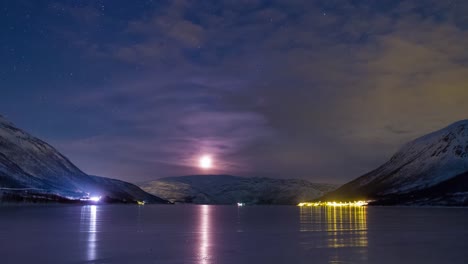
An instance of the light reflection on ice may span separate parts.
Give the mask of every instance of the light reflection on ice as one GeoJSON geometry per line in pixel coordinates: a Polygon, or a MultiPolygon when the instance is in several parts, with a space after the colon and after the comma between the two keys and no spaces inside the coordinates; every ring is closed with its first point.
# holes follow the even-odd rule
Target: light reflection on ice
{"type": "MultiPolygon", "coordinates": [[[[359,252],[361,255],[361,259],[367,259],[367,249],[368,245],[367,228],[367,207],[300,207],[300,232],[324,232],[326,236],[325,238],[326,244],[317,245],[318,247],[334,249],[347,248],[360,248],[359,252]]],[[[330,257],[330,263],[340,263],[339,254],[330,257]]]]}
{"type": "Polygon", "coordinates": [[[199,253],[198,251],[199,259],[201,264],[207,264],[212,262],[210,260],[211,258],[210,246],[211,242],[211,224],[210,205],[201,205],[199,208],[200,221],[199,224],[199,253]]]}
{"type": "Polygon", "coordinates": [[[367,247],[368,243],[367,236],[367,207],[349,207],[351,208],[335,207],[331,208],[327,207],[326,217],[326,221],[328,225],[327,230],[329,233],[328,246],[333,248],[346,247],[367,247]]]}
{"type": "Polygon", "coordinates": [[[81,207],[81,222],[80,220],[81,229],[80,231],[87,234],[86,241],[86,256],[88,261],[94,260],[96,259],[97,245],[97,224],[98,208],[95,204],[81,207]]]}

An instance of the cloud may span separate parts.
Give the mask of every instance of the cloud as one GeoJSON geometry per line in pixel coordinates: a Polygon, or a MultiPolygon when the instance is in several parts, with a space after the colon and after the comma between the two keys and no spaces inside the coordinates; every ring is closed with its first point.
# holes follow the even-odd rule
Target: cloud
{"type": "MultiPolygon", "coordinates": [[[[374,168],[384,161],[404,142],[460,119],[465,119],[468,112],[468,54],[467,15],[468,6],[459,1],[293,1],[248,1],[244,4],[238,1],[172,1],[166,5],[130,19],[108,38],[96,38],[82,44],[82,48],[101,60],[132,69],[138,67],[138,72],[115,77],[104,86],[73,95],[72,102],[90,109],[102,108],[102,117],[94,121],[107,129],[81,149],[75,142],[62,144],[65,151],[80,160],[84,168],[95,157],[105,155],[100,152],[85,159],[86,153],[101,150],[125,165],[124,173],[112,172],[123,178],[134,167],[138,167],[138,177],[146,177],[153,172],[159,176],[189,172],[194,156],[203,151],[213,152],[220,158],[226,173],[283,177],[303,177],[322,181],[343,182],[374,168]]],[[[106,171],[96,164],[91,170],[106,171]]]]}
{"type": "MultiPolygon", "coordinates": [[[[468,68],[466,63],[468,55],[464,48],[468,43],[468,35],[466,31],[450,23],[434,21],[432,18],[420,19],[410,18],[400,18],[395,24],[391,33],[375,37],[372,48],[364,49],[360,56],[366,59],[367,63],[361,67],[366,77],[359,84],[359,97],[355,96],[353,100],[349,100],[348,110],[360,111],[365,114],[353,120],[353,124],[361,126],[368,132],[360,132],[364,135],[376,134],[377,127],[383,127],[387,124],[412,132],[397,141],[408,140],[419,135],[444,126],[451,122],[465,118],[468,111],[468,90],[466,86],[468,68]]],[[[384,133],[384,138],[389,141],[395,140],[394,136],[387,138],[384,133]]]]}
{"type": "Polygon", "coordinates": [[[268,139],[272,132],[264,117],[254,112],[244,110],[224,108],[222,96],[232,92],[232,87],[238,84],[225,78],[216,82],[216,77],[209,83],[200,75],[193,75],[189,72],[179,72],[171,74],[154,76],[143,81],[133,80],[85,93],[80,92],[68,96],[66,104],[84,107],[94,114],[87,119],[88,126],[100,127],[101,132],[92,136],[72,140],[54,141],[56,145],[88,172],[124,178],[142,179],[198,172],[196,167],[198,156],[208,153],[216,159],[216,168],[212,173],[246,172],[251,166],[235,156],[250,144],[268,139]],[[132,165],[138,167],[138,175],[128,174],[132,165]],[[97,156],[103,165],[95,165],[97,156]],[[168,168],[168,171],[160,171],[154,168],[168,168]]]}

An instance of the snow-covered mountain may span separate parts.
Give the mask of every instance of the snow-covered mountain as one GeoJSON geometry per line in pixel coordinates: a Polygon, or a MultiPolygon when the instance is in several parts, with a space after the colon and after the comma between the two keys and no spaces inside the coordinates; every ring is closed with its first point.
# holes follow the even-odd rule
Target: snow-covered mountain
{"type": "Polygon", "coordinates": [[[15,127],[11,122],[0,116],[0,197],[19,197],[29,198],[33,196],[37,198],[57,197],[64,198],[79,199],[91,195],[97,195],[105,197],[111,200],[131,202],[137,200],[145,200],[149,202],[166,202],[161,199],[143,191],[135,185],[117,180],[87,175],[75,166],[69,160],[50,145],[15,127]]]}
{"type": "Polygon", "coordinates": [[[329,184],[320,184],[312,183],[306,180],[292,179],[250,178],[225,175],[195,175],[193,176],[170,177],[144,183],[140,185],[143,190],[172,202],[178,202],[204,204],[233,204],[240,202],[250,204],[296,204],[302,201],[308,201],[321,196],[330,191],[335,189],[337,186],[329,184]]]}
{"type": "Polygon", "coordinates": [[[333,192],[325,196],[326,199],[355,199],[359,198],[376,199],[390,203],[446,204],[464,204],[468,202],[468,120],[464,120],[455,123],[443,129],[417,139],[405,145],[387,162],[378,168],[344,185],[333,192]]]}

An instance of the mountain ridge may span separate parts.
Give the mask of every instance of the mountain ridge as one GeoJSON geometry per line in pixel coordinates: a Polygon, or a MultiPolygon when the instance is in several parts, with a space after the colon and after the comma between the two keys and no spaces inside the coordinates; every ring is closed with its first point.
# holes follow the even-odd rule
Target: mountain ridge
{"type": "Polygon", "coordinates": [[[204,204],[234,204],[239,202],[250,204],[294,204],[311,199],[316,198],[337,187],[337,185],[312,183],[306,180],[298,179],[277,179],[261,177],[243,177],[228,175],[191,175],[187,176],[168,177],[140,184],[139,185],[143,190],[173,202],[204,204]]]}
{"type": "MultiPolygon", "coordinates": [[[[403,145],[388,161],[374,170],[345,184],[336,190],[322,197],[327,200],[334,199],[381,199],[400,196],[410,197],[409,194],[418,192],[438,185],[459,175],[464,175],[468,170],[468,120],[461,120],[450,125],[444,128],[425,135],[403,145]]],[[[466,191],[468,191],[468,186],[465,185],[466,191]]]]}
{"type": "Polygon", "coordinates": [[[32,196],[47,199],[51,197],[58,197],[62,200],[78,200],[90,195],[97,195],[107,197],[109,201],[134,202],[138,199],[143,199],[149,202],[167,202],[159,198],[148,194],[132,184],[117,180],[89,175],[83,172],[68,159],[49,144],[18,128],[4,117],[0,115],[0,196],[30,199],[32,196]]]}

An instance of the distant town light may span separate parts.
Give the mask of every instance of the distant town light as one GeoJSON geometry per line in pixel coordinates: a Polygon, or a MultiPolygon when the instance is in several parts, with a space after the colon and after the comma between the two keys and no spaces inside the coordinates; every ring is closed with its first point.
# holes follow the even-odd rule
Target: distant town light
{"type": "Polygon", "coordinates": [[[245,206],[245,203],[237,203],[238,208],[239,207],[241,207],[245,206]]]}
{"type": "Polygon", "coordinates": [[[94,197],[90,197],[89,200],[93,202],[99,202],[101,200],[101,196],[92,196],[94,197]]]}
{"type": "Polygon", "coordinates": [[[338,207],[343,206],[354,207],[367,206],[369,202],[365,201],[354,201],[342,202],[338,202],[332,201],[334,202],[306,202],[300,203],[297,205],[301,207],[306,206],[327,206],[338,207]]]}
{"type": "Polygon", "coordinates": [[[94,202],[95,203],[99,202],[101,200],[102,196],[92,196],[90,197],[85,197],[80,199],[80,201],[94,202]]]}

